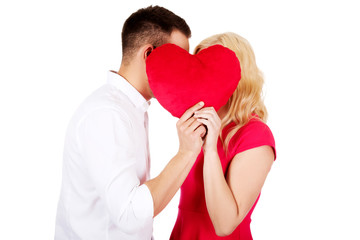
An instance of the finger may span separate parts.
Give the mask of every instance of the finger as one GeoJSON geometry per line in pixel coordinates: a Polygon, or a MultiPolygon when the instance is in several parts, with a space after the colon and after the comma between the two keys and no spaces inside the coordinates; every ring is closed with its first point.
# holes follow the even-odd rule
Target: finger
{"type": "Polygon", "coordinates": [[[186,122],[182,122],[178,121],[177,124],[178,131],[179,130],[182,132],[186,131],[186,130],[192,123],[196,121],[196,118],[190,117],[192,118],[189,118],[186,122]]]}
{"type": "Polygon", "coordinates": [[[215,116],[211,114],[206,114],[208,115],[204,115],[204,117],[198,117],[198,119],[205,119],[209,121],[215,126],[216,126],[216,125],[221,123],[221,119],[217,116],[215,116]]]}
{"type": "Polygon", "coordinates": [[[194,115],[195,117],[199,116],[203,114],[208,114],[216,118],[218,118],[219,117],[217,113],[214,109],[200,109],[199,111],[195,111],[194,115]]]}
{"type": "Polygon", "coordinates": [[[181,123],[187,121],[194,113],[196,111],[200,109],[204,106],[204,102],[201,101],[190,108],[183,114],[179,120],[181,123]]]}
{"type": "Polygon", "coordinates": [[[211,121],[214,125],[215,126],[221,123],[221,120],[217,113],[215,111],[209,112],[204,112],[198,111],[200,112],[195,112],[195,113],[194,117],[200,119],[206,119],[211,121]]]}
{"type": "Polygon", "coordinates": [[[197,121],[205,125],[209,128],[212,128],[212,123],[207,119],[197,119],[197,121]]]}
{"type": "Polygon", "coordinates": [[[211,106],[209,107],[205,107],[202,109],[210,110],[214,110],[215,112],[215,108],[211,106]]]}
{"type": "Polygon", "coordinates": [[[204,112],[197,112],[199,113],[195,113],[194,118],[200,118],[207,119],[215,117],[212,115],[212,114],[204,112]]]}
{"type": "Polygon", "coordinates": [[[213,107],[205,107],[195,112],[195,114],[200,112],[211,113],[217,113],[213,107]]]}
{"type": "Polygon", "coordinates": [[[196,122],[196,118],[192,117],[191,117],[183,123],[184,127],[187,128],[192,124],[195,122],[196,122]]]}
{"type": "Polygon", "coordinates": [[[198,135],[203,138],[205,135],[207,131],[204,125],[200,125],[194,132],[194,134],[198,135]]]}
{"type": "Polygon", "coordinates": [[[202,139],[204,140],[204,139],[207,135],[208,131],[208,127],[207,126],[203,124],[202,127],[203,125],[205,129],[205,133],[201,134],[202,139]]]}
{"type": "Polygon", "coordinates": [[[205,119],[197,119],[198,122],[202,123],[202,127],[203,125],[205,129],[205,133],[201,136],[203,139],[203,141],[206,136],[209,130],[209,129],[213,129],[213,126],[209,120],[205,119]]]}
{"type": "Polygon", "coordinates": [[[188,127],[192,132],[197,129],[200,125],[201,125],[203,124],[195,119],[194,123],[193,121],[191,125],[188,126],[190,127],[188,127]]]}
{"type": "Polygon", "coordinates": [[[199,114],[195,116],[194,117],[198,119],[202,119],[210,121],[214,126],[216,126],[222,121],[219,118],[209,113],[202,113],[204,114],[199,114]]]}

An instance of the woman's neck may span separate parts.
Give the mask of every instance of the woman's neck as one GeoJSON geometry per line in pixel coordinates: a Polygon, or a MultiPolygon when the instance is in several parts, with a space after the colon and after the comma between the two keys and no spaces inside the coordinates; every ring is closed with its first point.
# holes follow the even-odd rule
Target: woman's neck
{"type": "Polygon", "coordinates": [[[217,112],[219,116],[220,119],[223,119],[227,113],[228,112],[227,105],[227,104],[223,106],[217,111],[217,112]]]}

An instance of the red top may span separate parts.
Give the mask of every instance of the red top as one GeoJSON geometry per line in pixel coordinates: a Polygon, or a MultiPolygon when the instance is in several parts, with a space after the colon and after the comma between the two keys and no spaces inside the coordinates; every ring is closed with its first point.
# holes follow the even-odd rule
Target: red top
{"type": "MultiPolygon", "coordinates": [[[[248,240],[252,239],[250,227],[251,215],[258,200],[259,196],[249,212],[238,227],[228,236],[219,238],[216,234],[206,207],[203,178],[203,166],[204,156],[202,150],[181,188],[181,192],[178,216],[170,238],[172,240],[197,240],[201,239],[206,240],[219,239],[226,240],[235,239],[248,240]]],[[[265,145],[271,146],[275,152],[275,142],[271,131],[266,124],[255,118],[253,118],[245,125],[237,131],[230,141],[228,148],[228,156],[225,155],[220,138],[218,141],[218,152],[225,177],[231,161],[236,154],[249,149],[265,145]]],[[[231,123],[223,129],[224,140],[231,127],[236,125],[231,123]]]]}

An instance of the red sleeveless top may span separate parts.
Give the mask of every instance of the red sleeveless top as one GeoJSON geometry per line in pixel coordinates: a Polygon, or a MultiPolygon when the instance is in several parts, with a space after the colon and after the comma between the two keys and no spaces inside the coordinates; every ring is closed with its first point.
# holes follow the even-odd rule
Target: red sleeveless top
{"type": "MultiPolygon", "coordinates": [[[[258,201],[259,196],[247,215],[236,229],[228,236],[224,237],[220,237],[216,235],[215,231],[206,207],[203,178],[203,166],[204,156],[202,150],[181,188],[181,192],[178,216],[170,238],[172,240],[208,240],[217,239],[228,240],[232,239],[243,240],[251,240],[252,238],[250,227],[251,219],[251,215],[258,201]]],[[[225,177],[231,161],[236,154],[249,149],[265,145],[271,146],[275,152],[275,142],[271,131],[268,126],[257,118],[253,118],[245,125],[237,131],[230,141],[228,148],[228,154],[226,157],[220,138],[218,141],[218,152],[225,177]]],[[[231,123],[223,129],[223,140],[235,124],[231,123]]]]}

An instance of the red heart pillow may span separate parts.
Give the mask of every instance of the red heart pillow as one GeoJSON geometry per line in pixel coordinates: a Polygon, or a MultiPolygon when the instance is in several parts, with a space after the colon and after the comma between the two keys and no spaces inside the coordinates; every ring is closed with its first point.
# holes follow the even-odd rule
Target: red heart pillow
{"type": "Polygon", "coordinates": [[[204,49],[195,55],[191,55],[185,50],[174,44],[165,44],[153,50],[147,59],[146,64],[146,69],[150,87],[159,103],[174,116],[180,118],[187,109],[198,102],[203,101],[206,106],[213,106],[217,112],[228,100],[236,88],[241,77],[241,71],[238,59],[233,51],[220,45],[215,45],[204,49]]]}

